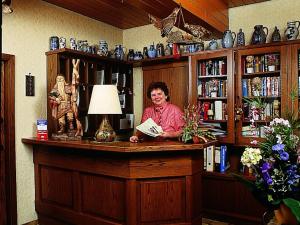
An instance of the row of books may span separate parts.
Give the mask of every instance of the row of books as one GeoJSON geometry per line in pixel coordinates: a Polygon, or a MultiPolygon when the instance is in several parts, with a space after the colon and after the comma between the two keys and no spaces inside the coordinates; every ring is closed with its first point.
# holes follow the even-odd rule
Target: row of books
{"type": "Polygon", "coordinates": [[[268,64],[269,65],[275,65],[275,70],[279,70],[280,60],[280,55],[277,53],[272,53],[274,54],[254,55],[256,56],[252,55],[246,56],[243,61],[244,66],[245,70],[244,71],[245,73],[249,73],[249,71],[247,71],[247,68],[253,68],[253,70],[251,70],[255,73],[260,72],[268,72],[269,70],[268,64]]]}
{"type": "Polygon", "coordinates": [[[243,97],[263,96],[280,96],[280,78],[278,77],[254,77],[256,78],[248,79],[242,79],[242,91],[243,97]]]}
{"type": "Polygon", "coordinates": [[[223,145],[219,146],[210,146],[204,149],[204,170],[208,171],[209,172],[214,172],[214,171],[223,173],[224,172],[230,167],[227,154],[227,147],[226,145],[223,145]]]}
{"type": "Polygon", "coordinates": [[[217,100],[213,102],[201,102],[201,100],[198,104],[200,105],[200,118],[203,120],[226,120],[228,116],[227,111],[227,104],[219,100],[217,100]]]}
{"type": "Polygon", "coordinates": [[[227,67],[225,59],[214,59],[212,60],[204,61],[200,61],[198,64],[198,76],[203,76],[220,75],[226,75],[227,73],[227,67]]]}
{"type": "Polygon", "coordinates": [[[269,102],[265,103],[265,107],[263,111],[261,112],[255,113],[255,115],[253,115],[251,108],[252,107],[248,104],[250,103],[243,103],[243,108],[244,118],[258,120],[265,120],[269,121],[273,119],[273,118],[280,117],[280,101],[276,100],[272,101],[274,102],[269,102]]]}
{"type": "Polygon", "coordinates": [[[246,125],[248,126],[243,126],[242,129],[242,136],[252,137],[256,137],[265,138],[265,126],[263,125],[258,125],[255,127],[251,127],[251,125],[246,125]]]}
{"type": "Polygon", "coordinates": [[[226,97],[227,95],[227,80],[211,80],[209,81],[198,81],[198,96],[201,97],[226,97]]]}

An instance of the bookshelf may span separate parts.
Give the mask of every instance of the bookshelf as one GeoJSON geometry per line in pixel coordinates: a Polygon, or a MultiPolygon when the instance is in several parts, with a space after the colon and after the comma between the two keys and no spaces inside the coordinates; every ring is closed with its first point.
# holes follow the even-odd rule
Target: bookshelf
{"type": "Polygon", "coordinates": [[[219,141],[223,143],[234,143],[235,139],[234,130],[234,89],[229,87],[234,87],[233,64],[233,50],[218,50],[216,51],[209,51],[191,56],[191,85],[190,98],[189,102],[195,104],[200,105],[201,109],[201,118],[205,126],[214,128],[219,141]]]}
{"type": "Polygon", "coordinates": [[[245,49],[237,50],[236,64],[237,64],[237,82],[236,105],[243,109],[243,114],[236,126],[237,134],[236,145],[250,145],[251,139],[262,140],[264,137],[264,131],[263,127],[269,123],[274,118],[283,116],[288,105],[287,101],[288,97],[287,74],[287,60],[288,52],[284,45],[270,46],[264,47],[262,46],[245,49]],[[256,101],[255,105],[251,104],[251,102],[256,101]],[[250,126],[254,124],[255,128],[250,126]]]}
{"type": "MultiPolygon", "coordinates": [[[[119,134],[131,131],[134,128],[123,127],[124,121],[129,115],[133,115],[133,93],[132,89],[133,85],[132,68],[132,64],[125,61],[110,58],[65,48],[46,52],[47,62],[47,96],[56,83],[56,77],[59,73],[64,75],[66,82],[70,84],[72,80],[72,72],[73,68],[72,59],[79,59],[79,83],[78,87],[79,95],[79,104],[78,109],[79,115],[79,119],[83,126],[84,130],[84,136],[89,137],[93,137],[101,121],[101,115],[88,115],[89,101],[92,93],[93,85],[98,84],[114,84],[118,87],[120,101],[122,110],[122,115],[113,115],[109,118],[114,129],[119,134]]],[[[57,131],[57,126],[56,121],[52,118],[50,106],[48,98],[47,107],[47,115],[49,136],[57,131]]]]}

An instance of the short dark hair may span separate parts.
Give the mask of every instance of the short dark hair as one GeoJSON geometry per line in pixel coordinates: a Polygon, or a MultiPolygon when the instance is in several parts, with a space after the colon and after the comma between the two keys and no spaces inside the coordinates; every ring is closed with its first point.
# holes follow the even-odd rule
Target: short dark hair
{"type": "Polygon", "coordinates": [[[147,92],[147,96],[150,100],[151,98],[151,92],[156,89],[161,89],[168,98],[167,97],[167,101],[169,101],[169,91],[167,85],[163,82],[152,82],[148,87],[147,92]]]}

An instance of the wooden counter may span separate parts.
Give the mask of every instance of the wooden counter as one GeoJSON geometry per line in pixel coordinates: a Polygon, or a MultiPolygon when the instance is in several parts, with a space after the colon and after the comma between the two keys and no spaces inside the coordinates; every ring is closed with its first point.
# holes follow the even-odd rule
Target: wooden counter
{"type": "Polygon", "coordinates": [[[35,183],[36,199],[35,203],[40,225],[132,225],[141,224],[145,225],[164,224],[182,225],[201,224],[202,213],[201,192],[201,174],[203,170],[203,148],[216,142],[211,142],[207,144],[186,144],[171,141],[134,143],[124,142],[102,143],[101,144],[87,141],[56,141],[52,140],[42,141],[32,138],[21,140],[24,143],[33,145],[33,156],[35,168],[35,183]]]}

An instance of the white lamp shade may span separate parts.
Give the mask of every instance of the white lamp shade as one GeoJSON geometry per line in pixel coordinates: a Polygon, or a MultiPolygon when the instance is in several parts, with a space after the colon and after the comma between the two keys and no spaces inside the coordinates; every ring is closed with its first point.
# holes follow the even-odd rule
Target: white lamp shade
{"type": "Polygon", "coordinates": [[[114,85],[94,85],[90,101],[88,112],[88,114],[122,114],[122,112],[119,99],[117,87],[114,85]]]}

